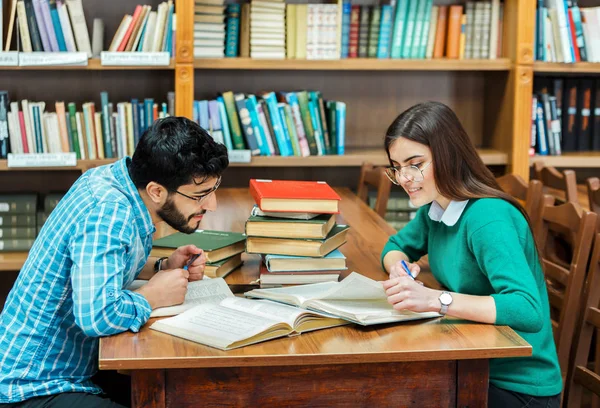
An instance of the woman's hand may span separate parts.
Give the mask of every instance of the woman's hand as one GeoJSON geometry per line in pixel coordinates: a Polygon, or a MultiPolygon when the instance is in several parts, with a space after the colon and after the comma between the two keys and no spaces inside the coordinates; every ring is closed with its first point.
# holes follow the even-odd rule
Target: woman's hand
{"type": "Polygon", "coordinates": [[[202,280],[204,275],[204,270],[206,262],[206,256],[202,249],[197,248],[195,245],[187,245],[178,248],[168,257],[166,268],[169,269],[184,268],[188,263],[192,256],[199,255],[188,267],[189,276],[187,280],[192,281],[202,280]]]}
{"type": "Polygon", "coordinates": [[[383,287],[388,298],[388,302],[393,305],[394,309],[399,310],[407,310],[415,312],[422,312],[439,311],[441,307],[439,299],[441,292],[436,290],[425,287],[420,282],[416,281],[407,275],[406,272],[402,271],[403,275],[399,277],[390,279],[383,282],[383,287]]]}
{"type": "MultiPolygon", "coordinates": [[[[399,261],[391,266],[389,275],[390,279],[398,278],[402,276],[407,276],[406,272],[402,265],[402,261],[399,261]]],[[[415,263],[410,263],[406,262],[407,265],[412,274],[413,278],[416,278],[420,272],[420,266],[415,263]]]]}

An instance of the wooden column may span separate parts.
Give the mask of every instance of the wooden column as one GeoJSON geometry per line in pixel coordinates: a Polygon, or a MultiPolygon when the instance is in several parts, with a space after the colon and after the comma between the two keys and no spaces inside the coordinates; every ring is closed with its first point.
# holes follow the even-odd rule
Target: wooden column
{"type": "Polygon", "coordinates": [[[176,0],[177,9],[176,7],[177,20],[176,37],[175,70],[175,85],[176,115],[191,118],[193,117],[194,84],[193,53],[194,8],[194,0],[176,0]]]}

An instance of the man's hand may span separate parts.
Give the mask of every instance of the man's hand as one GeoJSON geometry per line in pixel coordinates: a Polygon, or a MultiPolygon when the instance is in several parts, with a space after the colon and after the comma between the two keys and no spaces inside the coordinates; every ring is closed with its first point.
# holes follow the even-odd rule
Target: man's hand
{"type": "Polygon", "coordinates": [[[167,270],[158,272],[150,279],[148,283],[143,286],[136,291],[145,297],[148,301],[152,309],[169,306],[176,305],[183,303],[187,291],[188,279],[189,275],[188,271],[179,268],[177,269],[167,270]]]}
{"type": "Polygon", "coordinates": [[[198,248],[194,245],[186,245],[176,249],[167,260],[166,269],[184,268],[188,263],[192,256],[199,255],[188,268],[189,274],[189,281],[193,281],[202,280],[204,275],[204,270],[206,262],[206,256],[203,250],[198,248]]]}

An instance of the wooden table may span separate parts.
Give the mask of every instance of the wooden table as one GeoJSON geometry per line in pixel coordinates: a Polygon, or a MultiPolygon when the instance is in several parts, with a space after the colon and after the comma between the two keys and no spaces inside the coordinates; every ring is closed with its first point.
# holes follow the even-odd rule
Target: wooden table
{"type": "MultiPolygon", "coordinates": [[[[531,347],[509,327],[478,324],[451,318],[440,318],[424,321],[367,327],[347,326],[323,330],[287,338],[274,340],[226,352],[148,329],[154,318],[137,333],[128,332],[101,339],[99,365],[101,370],[130,370],[132,378],[132,402],[134,407],[235,406],[328,406],[332,405],[357,406],[481,407],[487,404],[488,372],[488,358],[531,356],[531,347]]],[[[338,223],[347,223],[351,227],[347,243],[340,249],[347,256],[348,272],[355,271],[380,280],[386,277],[380,266],[379,256],[388,236],[395,231],[348,189],[336,189],[342,198],[338,223]]],[[[219,209],[206,217],[202,226],[207,229],[242,231],[253,202],[246,189],[223,189],[218,192],[219,209]]],[[[245,265],[226,279],[230,283],[246,283],[256,278],[258,273],[258,259],[248,255],[245,265]]]]}

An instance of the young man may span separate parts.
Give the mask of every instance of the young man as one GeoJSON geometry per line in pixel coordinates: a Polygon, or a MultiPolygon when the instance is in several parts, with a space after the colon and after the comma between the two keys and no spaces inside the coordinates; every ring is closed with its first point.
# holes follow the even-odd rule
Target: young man
{"type": "Polygon", "coordinates": [[[191,233],[197,229],[204,213],[216,209],[215,191],[228,164],[227,151],[194,122],[180,117],[169,117],[155,122],[143,135],[132,158],[127,157],[112,164],[89,170],[79,178],[49,217],[35,242],[0,315],[0,405],[37,407],[72,406],[84,407],[119,406],[98,395],[103,391],[90,380],[97,370],[98,338],[130,330],[136,333],[148,319],[152,309],[182,303],[187,289],[187,282],[203,278],[205,256],[198,257],[186,271],[182,269],[193,254],[201,254],[202,250],[191,245],[179,248],[167,259],[149,258],[156,223],[163,221],[180,232],[191,233]],[[137,277],[151,280],[136,292],[126,288],[137,277]]]}

